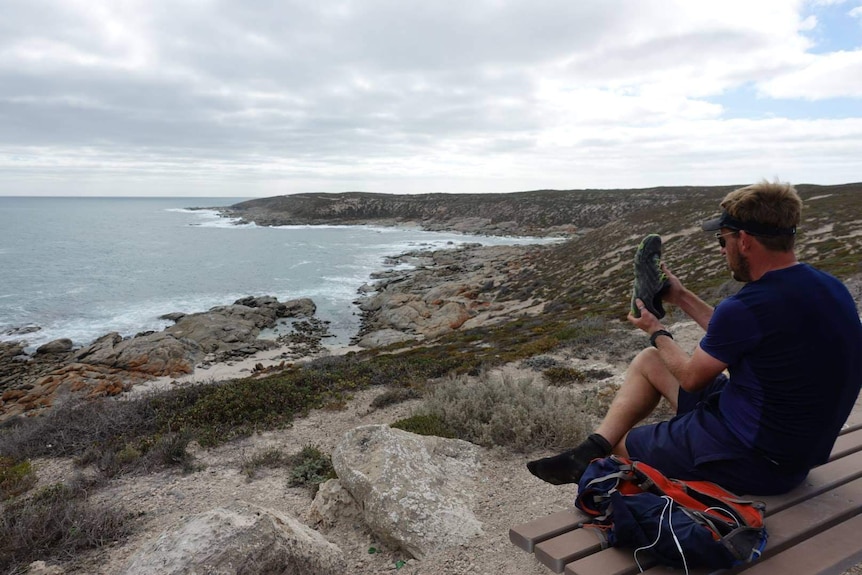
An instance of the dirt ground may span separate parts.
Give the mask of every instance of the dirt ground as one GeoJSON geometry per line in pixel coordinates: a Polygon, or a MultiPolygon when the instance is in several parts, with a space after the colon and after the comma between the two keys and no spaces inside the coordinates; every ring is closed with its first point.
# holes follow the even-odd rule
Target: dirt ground
{"type": "MultiPolygon", "coordinates": [[[[342,411],[314,411],[287,429],[262,433],[212,449],[191,448],[202,470],[185,475],[171,471],[139,476],[127,476],[114,480],[93,497],[134,512],[138,516],[135,534],[125,542],[113,544],[66,565],[66,573],[114,575],[121,572],[131,556],[146,543],[184,518],[240,500],[270,508],[304,519],[312,500],[312,494],[307,488],[287,487],[288,469],[261,469],[252,480],[241,472],[242,464],[256,453],[275,447],[289,455],[307,445],[314,445],[330,453],[345,432],[359,425],[389,423],[411,414],[418,404],[418,399],[376,410],[369,409],[372,399],[386,390],[377,388],[357,392],[342,411]]],[[[398,571],[406,575],[547,575],[550,571],[508,541],[508,531],[511,526],[571,507],[576,493],[576,486],[552,486],[533,477],[525,467],[526,461],[549,453],[514,454],[502,449],[481,449],[481,472],[476,481],[475,515],[483,524],[483,533],[466,544],[416,561],[384,545],[361,525],[343,524],[322,534],[342,549],[348,562],[348,572],[357,575],[370,575],[396,571],[396,562],[407,561],[398,571]],[[379,552],[368,553],[372,547],[379,552]]],[[[69,477],[74,472],[71,461],[42,460],[34,462],[40,483],[46,485],[69,477]]],[[[700,335],[691,322],[672,326],[678,341],[689,347],[694,346],[700,335]]],[[[625,366],[607,363],[596,366],[615,372],[609,382],[622,382],[625,366]]],[[[536,373],[513,365],[506,368],[513,377],[536,377],[536,373]]],[[[862,575],[862,564],[846,572],[853,575],[862,575]]],[[[858,400],[856,410],[862,409],[858,400]]]]}

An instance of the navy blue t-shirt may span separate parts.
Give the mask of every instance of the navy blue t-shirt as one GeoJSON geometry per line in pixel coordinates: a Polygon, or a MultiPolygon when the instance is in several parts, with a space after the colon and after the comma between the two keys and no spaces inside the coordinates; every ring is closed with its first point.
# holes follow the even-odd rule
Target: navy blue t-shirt
{"type": "Polygon", "coordinates": [[[757,281],[747,283],[737,294],[722,301],[716,308],[700,345],[705,352],[729,366],[730,380],[720,396],[719,411],[727,426],[741,442],[779,464],[806,469],[826,462],[836,437],[851,411],[862,384],[862,327],[854,301],[845,286],[834,277],[805,264],[798,264],[785,269],[769,272],[757,281]]]}

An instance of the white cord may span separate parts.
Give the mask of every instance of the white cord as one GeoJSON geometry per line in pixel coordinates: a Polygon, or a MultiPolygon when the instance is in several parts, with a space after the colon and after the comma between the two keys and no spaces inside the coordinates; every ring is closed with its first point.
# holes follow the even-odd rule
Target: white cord
{"type": "Polygon", "coordinates": [[[682,559],[684,569],[686,575],[690,575],[685,556],[680,543],[673,529],[672,520],[672,511],[673,499],[668,496],[662,496],[666,501],[665,505],[661,513],[656,539],[649,545],[638,548],[634,551],[634,558],[640,572],[643,573],[644,571],[637,557],[638,552],[649,549],[657,545],[661,536],[661,530],[664,520],[665,515],[667,512],[669,528],[671,534],[678,551],[682,559]]]}
{"type": "Polygon", "coordinates": [[[741,523],[737,519],[731,512],[723,508],[719,507],[710,507],[704,510],[707,511],[712,511],[723,514],[729,517],[736,523],[736,527],[741,527],[741,523]]]}

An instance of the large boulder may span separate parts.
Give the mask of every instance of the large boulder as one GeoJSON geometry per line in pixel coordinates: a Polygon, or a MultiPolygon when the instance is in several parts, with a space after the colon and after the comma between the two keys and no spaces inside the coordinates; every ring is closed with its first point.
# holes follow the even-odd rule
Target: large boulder
{"type": "Polygon", "coordinates": [[[78,351],[75,357],[77,362],[136,372],[153,376],[176,376],[193,372],[195,364],[203,354],[198,344],[191,340],[179,338],[165,331],[124,339],[116,332],[105,335],[86,347],[78,351]]]}
{"type": "Polygon", "coordinates": [[[481,524],[475,516],[471,507],[478,467],[478,448],[465,441],[418,435],[381,425],[370,425],[357,428],[347,433],[333,452],[332,462],[340,482],[358,503],[367,526],[379,537],[419,559],[429,553],[463,544],[481,532],[481,524]]]}
{"type": "Polygon", "coordinates": [[[197,573],[216,575],[260,574],[299,575],[339,575],[344,572],[345,564],[342,551],[319,534],[295,519],[274,511],[243,503],[238,503],[225,508],[218,508],[184,519],[176,526],[146,545],[131,558],[122,572],[126,575],[167,575],[197,573]]]}
{"type": "Polygon", "coordinates": [[[35,354],[60,354],[70,352],[73,348],[73,343],[71,339],[67,338],[61,338],[46,343],[38,347],[35,354]]]}
{"type": "Polygon", "coordinates": [[[303,298],[282,303],[272,296],[248,297],[237,301],[232,305],[215,307],[206,312],[185,315],[177,319],[175,324],[167,328],[163,333],[182,339],[192,340],[207,353],[221,353],[233,351],[247,346],[255,342],[262,329],[275,326],[278,319],[294,317],[311,317],[316,309],[311,299],[303,298]]]}

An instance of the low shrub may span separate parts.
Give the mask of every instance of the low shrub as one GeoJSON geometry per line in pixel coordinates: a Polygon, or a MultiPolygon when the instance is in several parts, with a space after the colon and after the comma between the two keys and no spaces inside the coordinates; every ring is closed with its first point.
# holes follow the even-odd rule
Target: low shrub
{"type": "Polygon", "coordinates": [[[292,487],[303,486],[316,489],[319,484],[336,477],[330,457],[322,452],[317,446],[307,445],[299,452],[291,456],[287,462],[291,469],[288,481],[288,485],[292,487]]]}
{"type": "Polygon", "coordinates": [[[288,460],[287,458],[279,448],[269,448],[258,452],[247,458],[243,456],[240,469],[243,474],[250,480],[255,478],[259,469],[263,467],[270,468],[274,468],[286,465],[288,460]]]}
{"type": "Polygon", "coordinates": [[[192,455],[186,450],[193,436],[187,430],[177,433],[166,433],[156,437],[146,452],[144,459],[148,468],[179,467],[186,473],[194,470],[192,455]]]}
{"type": "Polygon", "coordinates": [[[537,384],[529,380],[516,381],[509,377],[493,378],[485,372],[476,379],[452,378],[436,386],[428,396],[422,409],[423,413],[440,418],[459,438],[484,446],[504,446],[520,452],[540,448],[562,449],[580,443],[591,431],[594,421],[582,410],[580,396],[567,390],[560,390],[537,384]]]}
{"type": "Polygon", "coordinates": [[[380,409],[413,399],[417,399],[422,396],[416,389],[410,388],[400,388],[400,387],[385,391],[377,396],[371,401],[370,406],[372,410],[380,409]]]}
{"type": "Polygon", "coordinates": [[[535,371],[543,371],[543,370],[559,366],[560,362],[552,357],[540,355],[525,359],[521,362],[521,366],[525,368],[529,368],[535,371]]]}
{"type": "Polygon", "coordinates": [[[151,405],[145,400],[117,401],[112,398],[71,399],[53,407],[50,411],[38,417],[22,419],[17,425],[3,430],[0,446],[0,455],[20,460],[41,456],[64,457],[79,457],[96,444],[103,447],[114,446],[119,450],[132,438],[148,435],[156,431],[156,417],[151,405]]]}
{"type": "Polygon", "coordinates": [[[0,457],[0,501],[4,501],[28,491],[36,482],[36,476],[29,460],[17,461],[13,458],[7,457],[0,457]]]}
{"type": "Polygon", "coordinates": [[[7,504],[0,519],[0,573],[20,573],[25,571],[28,564],[36,560],[68,558],[86,549],[94,549],[123,539],[131,533],[132,523],[127,513],[121,508],[111,505],[94,503],[87,498],[87,485],[71,483],[67,484],[56,484],[45,488],[24,499],[19,499],[7,504]]]}
{"type": "Polygon", "coordinates": [[[587,380],[594,380],[596,381],[606,379],[613,376],[615,373],[607,369],[596,368],[592,369],[583,370],[583,374],[587,380]]]}
{"type": "Polygon", "coordinates": [[[606,414],[610,405],[620,388],[620,384],[610,384],[591,387],[583,391],[580,397],[582,409],[594,416],[600,418],[606,414]]]}
{"type": "Polygon", "coordinates": [[[456,438],[455,432],[446,424],[443,418],[436,414],[419,414],[393,422],[390,427],[399,429],[420,435],[431,436],[435,436],[447,438],[456,438]]]}
{"type": "Polygon", "coordinates": [[[585,374],[577,368],[561,366],[557,366],[546,369],[542,373],[548,383],[552,385],[563,385],[575,382],[584,382],[586,378],[585,374]]]}
{"type": "Polygon", "coordinates": [[[185,473],[195,470],[192,456],[186,451],[192,437],[186,432],[148,435],[132,440],[127,443],[118,440],[106,444],[94,443],[85,450],[75,461],[80,466],[93,465],[107,478],[141,470],[151,471],[156,469],[178,467],[185,473]]]}

